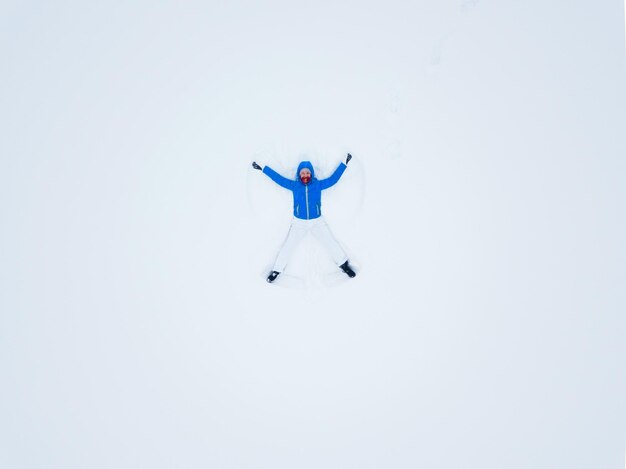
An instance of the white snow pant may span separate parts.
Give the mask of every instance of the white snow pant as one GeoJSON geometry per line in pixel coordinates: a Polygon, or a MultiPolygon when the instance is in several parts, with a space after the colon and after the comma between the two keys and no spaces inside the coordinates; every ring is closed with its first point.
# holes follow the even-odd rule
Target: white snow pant
{"type": "Polygon", "coordinates": [[[302,239],[310,232],[327,250],[330,254],[334,262],[339,266],[348,260],[345,252],[333,236],[328,226],[322,216],[315,219],[305,220],[294,217],[288,235],[279,252],[273,268],[274,271],[281,272],[285,269],[291,255],[302,239]]]}

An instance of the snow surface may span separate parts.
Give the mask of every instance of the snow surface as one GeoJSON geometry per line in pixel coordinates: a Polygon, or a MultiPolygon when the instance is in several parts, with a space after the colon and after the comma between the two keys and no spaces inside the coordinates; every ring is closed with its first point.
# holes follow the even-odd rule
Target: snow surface
{"type": "Polygon", "coordinates": [[[0,77],[0,467],[10,469],[243,468],[623,468],[626,427],[626,158],[626,97],[622,7],[619,2],[417,1],[383,2],[144,2],[97,4],[90,2],[3,2],[0,23],[3,71],[0,77]],[[294,258],[292,271],[306,280],[296,289],[263,281],[290,224],[291,196],[249,166],[253,159],[290,175],[304,153],[322,174],[329,174],[349,150],[355,156],[339,184],[323,194],[324,216],[360,271],[355,279],[328,286],[321,280],[334,268],[313,240],[307,240],[294,258]]]}

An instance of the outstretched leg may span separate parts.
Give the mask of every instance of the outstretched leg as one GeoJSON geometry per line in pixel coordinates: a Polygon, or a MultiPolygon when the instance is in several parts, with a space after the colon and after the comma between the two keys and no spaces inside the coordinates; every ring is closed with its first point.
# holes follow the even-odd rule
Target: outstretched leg
{"type": "Polygon", "coordinates": [[[319,242],[327,249],[336,265],[339,266],[347,262],[348,258],[344,250],[334,237],[327,224],[324,219],[320,219],[312,229],[312,233],[319,242]]]}
{"type": "Polygon", "coordinates": [[[279,273],[284,270],[292,254],[295,249],[306,234],[306,228],[298,223],[295,219],[291,225],[289,232],[277,256],[273,269],[273,271],[279,273]]]}

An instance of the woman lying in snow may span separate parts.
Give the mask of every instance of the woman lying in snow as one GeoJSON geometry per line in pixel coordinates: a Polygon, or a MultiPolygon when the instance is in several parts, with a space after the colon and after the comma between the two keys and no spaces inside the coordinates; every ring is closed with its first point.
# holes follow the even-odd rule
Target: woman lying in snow
{"type": "Polygon", "coordinates": [[[348,152],[345,163],[341,163],[329,178],[319,180],[315,178],[313,166],[309,161],[302,161],[298,167],[295,179],[289,179],[281,175],[268,166],[262,167],[255,162],[251,163],[254,169],[260,170],[280,186],[292,191],[294,204],[293,213],[294,217],[288,234],[278,254],[272,271],[267,278],[268,282],[272,283],[285,268],[293,251],[302,239],[310,232],[328,251],[337,265],[352,279],[356,274],[349,263],[345,252],[333,236],[326,222],[321,214],[321,191],[336,184],[345,170],[352,157],[348,152]]]}

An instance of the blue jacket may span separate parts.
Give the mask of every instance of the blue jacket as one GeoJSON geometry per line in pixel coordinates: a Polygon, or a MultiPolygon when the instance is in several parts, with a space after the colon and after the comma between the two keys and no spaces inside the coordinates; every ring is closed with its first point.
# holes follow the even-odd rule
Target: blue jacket
{"type": "Polygon", "coordinates": [[[321,217],[321,192],[337,183],[347,166],[342,162],[329,178],[319,180],[315,178],[313,166],[309,161],[304,161],[299,164],[295,179],[289,179],[279,174],[268,166],[263,167],[263,172],[275,182],[281,186],[292,191],[294,204],[293,214],[296,218],[303,219],[313,219],[321,217]],[[305,185],[300,179],[299,174],[303,168],[308,168],[311,173],[311,179],[309,183],[305,185]]]}

